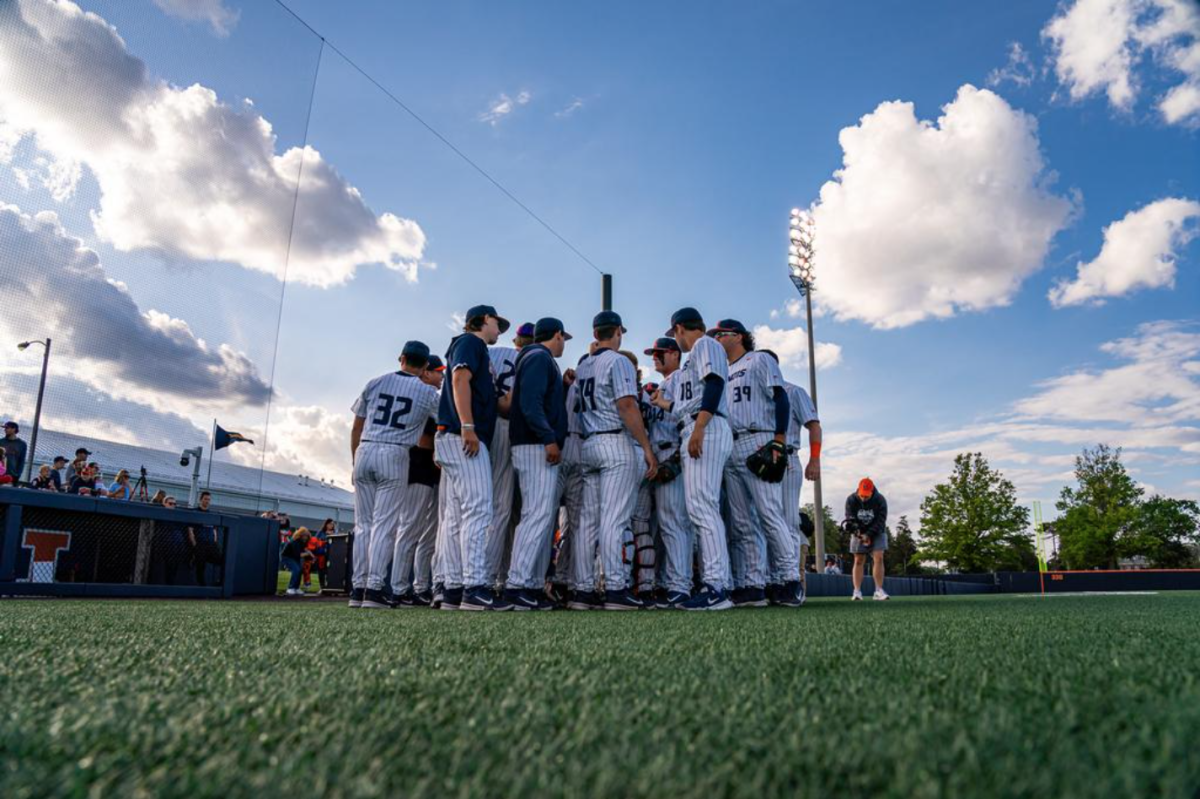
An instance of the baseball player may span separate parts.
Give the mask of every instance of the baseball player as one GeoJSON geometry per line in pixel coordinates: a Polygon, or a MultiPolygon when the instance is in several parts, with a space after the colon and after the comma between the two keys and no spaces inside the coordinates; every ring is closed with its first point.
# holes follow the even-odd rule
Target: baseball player
{"type": "MultiPolygon", "coordinates": [[[[508,420],[502,412],[496,423],[496,431],[490,451],[493,483],[493,517],[488,533],[486,554],[488,585],[503,586],[511,547],[512,517],[516,486],[512,460],[508,420]]],[[[499,346],[489,347],[488,352],[495,377],[498,401],[507,398],[512,388],[516,361],[520,348],[532,340],[532,324],[527,323],[520,326],[513,340],[515,347],[499,346]]]]}
{"type": "Polygon", "coordinates": [[[556,361],[562,354],[570,334],[566,333],[560,320],[548,317],[538,320],[534,328],[534,343],[523,348],[517,360],[510,415],[510,432],[513,462],[521,494],[521,516],[514,537],[505,595],[515,610],[547,610],[555,607],[543,593],[561,489],[559,469],[567,434],[567,414],[563,378],[556,361]]]}
{"type": "MultiPolygon", "coordinates": [[[[568,435],[563,450],[559,472],[561,485],[560,490],[563,506],[560,513],[560,542],[551,582],[553,595],[563,605],[575,588],[572,562],[575,534],[579,527],[583,504],[582,450],[582,434],[579,415],[576,411],[578,400],[578,386],[576,369],[568,369],[565,374],[568,435]]],[[[577,368],[588,358],[590,354],[584,354],[578,363],[577,368]]]]}
{"type": "MultiPolygon", "coordinates": [[[[431,569],[438,514],[438,484],[440,480],[440,470],[434,462],[433,454],[436,425],[432,417],[428,422],[417,445],[410,449],[409,486],[405,504],[401,511],[392,563],[392,576],[391,585],[394,607],[403,609],[428,606],[432,603],[431,584],[431,569]]],[[[445,367],[439,356],[431,355],[427,368],[421,379],[436,391],[440,390],[445,367]]]]}
{"type": "Polygon", "coordinates": [[[675,312],[667,335],[673,337],[688,357],[681,370],[673,401],[658,393],[654,404],[678,415],[682,423],[681,438],[686,450],[682,459],[685,496],[689,517],[699,539],[703,587],[697,594],[678,606],[687,610],[723,610],[733,607],[728,595],[731,578],[725,526],[720,513],[720,494],[723,471],[734,445],[728,421],[728,401],[726,387],[729,376],[727,357],[723,349],[715,340],[708,337],[702,316],[696,308],[686,307],[675,312]]]}
{"type": "MultiPolygon", "coordinates": [[[[791,411],[787,437],[789,456],[788,468],[783,483],[785,517],[789,528],[797,534],[800,557],[800,578],[803,585],[805,574],[804,565],[807,558],[809,542],[801,523],[801,493],[804,480],[815,481],[820,478],[820,456],[822,441],[822,430],[815,407],[807,391],[795,384],[785,381],[784,387],[787,392],[791,411]],[[808,432],[810,458],[806,468],[801,462],[802,431],[806,428],[808,432]]],[[[778,363],[778,356],[770,350],[760,351],[771,356],[778,363]]]]}
{"type": "Polygon", "coordinates": [[[602,311],[592,319],[597,348],[577,369],[577,406],[583,440],[582,455],[584,486],[583,510],[572,553],[576,592],[568,607],[575,609],[637,610],[648,606],[627,588],[622,546],[629,530],[640,480],[652,478],[658,465],[637,402],[638,389],[635,368],[619,351],[625,331],[620,315],[612,311],[602,311]],[[594,555],[598,545],[606,592],[602,603],[596,593],[597,576],[594,555]]]}
{"type": "Polygon", "coordinates": [[[494,594],[487,572],[486,546],[493,513],[493,485],[490,451],[494,436],[499,407],[496,384],[488,349],[510,325],[491,305],[478,305],[468,309],[463,333],[452,340],[447,356],[447,365],[451,378],[442,390],[438,413],[438,432],[435,439],[435,459],[442,469],[446,497],[439,523],[441,540],[440,563],[445,585],[442,609],[483,610],[506,610],[512,607],[494,594]]]}
{"type": "Polygon", "coordinates": [[[862,601],[861,587],[864,576],[866,553],[870,552],[873,558],[874,600],[884,601],[890,598],[884,589],[884,554],[888,546],[888,538],[886,525],[887,513],[887,503],[870,478],[864,477],[860,482],[856,492],[848,496],[845,506],[845,519],[857,521],[862,534],[851,537],[850,550],[854,555],[852,575],[853,591],[852,600],[862,601]]]}
{"type": "Polygon", "coordinates": [[[354,538],[351,607],[388,608],[390,604],[382,589],[393,552],[397,525],[407,496],[410,447],[416,444],[427,421],[437,406],[437,392],[419,378],[428,365],[429,347],[420,341],[410,341],[403,346],[400,371],[383,375],[369,382],[352,407],[355,418],[351,433],[351,447],[354,470],[356,534],[354,538]]]}
{"type": "Polygon", "coordinates": [[[725,319],[708,332],[723,348],[729,360],[730,421],[733,431],[733,450],[725,471],[725,486],[730,508],[729,544],[734,584],[732,600],[735,606],[759,607],[768,605],[768,594],[776,604],[797,607],[804,603],[799,572],[799,553],[796,535],[787,525],[780,485],[760,478],[747,467],[746,459],[773,440],[779,447],[771,452],[778,462],[787,459],[786,438],[791,416],[790,404],[778,364],[766,354],[754,352],[754,337],[738,320],[725,319]]]}
{"type": "MultiPolygon", "coordinates": [[[[689,598],[692,586],[694,535],[685,500],[684,480],[673,470],[669,471],[676,476],[666,482],[661,481],[669,469],[663,468],[654,484],[656,513],[661,551],[660,580],[666,592],[662,606],[677,607],[689,598]]],[[[660,464],[670,464],[679,461],[681,453],[680,416],[661,407],[652,404],[650,437],[660,464]]],[[[664,377],[656,390],[668,403],[676,399],[681,374],[679,368],[682,355],[679,345],[673,338],[659,337],[653,346],[643,352],[652,357],[655,368],[664,377]]]]}

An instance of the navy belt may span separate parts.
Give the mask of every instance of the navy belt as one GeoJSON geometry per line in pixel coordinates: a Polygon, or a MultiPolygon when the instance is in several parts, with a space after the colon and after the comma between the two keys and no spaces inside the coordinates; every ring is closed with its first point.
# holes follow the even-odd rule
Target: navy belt
{"type": "Polygon", "coordinates": [[[625,433],[624,427],[618,429],[599,431],[588,434],[580,434],[583,439],[586,440],[591,437],[602,435],[617,435],[625,433]]]}
{"type": "Polygon", "coordinates": [[[737,431],[733,432],[733,440],[737,440],[742,436],[743,436],[761,433],[767,433],[774,435],[774,431],[752,429],[739,432],[737,431]]]}
{"type": "Polygon", "coordinates": [[[397,442],[388,442],[365,439],[361,439],[360,443],[373,443],[377,444],[397,446],[406,447],[412,447],[408,444],[404,444],[397,442]]]}
{"type": "MultiPolygon", "coordinates": [[[[685,421],[682,421],[677,424],[677,432],[681,432],[687,424],[685,421]]],[[[690,414],[690,420],[694,421],[697,420],[700,412],[690,414]]],[[[713,414],[714,418],[715,417],[725,418],[725,414],[717,412],[719,413],[713,414]]]]}

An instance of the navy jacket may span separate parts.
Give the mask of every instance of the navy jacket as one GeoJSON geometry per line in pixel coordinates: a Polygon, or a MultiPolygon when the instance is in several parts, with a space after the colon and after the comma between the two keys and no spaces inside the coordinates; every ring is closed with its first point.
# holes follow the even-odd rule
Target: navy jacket
{"type": "Polygon", "coordinates": [[[554,357],[543,344],[533,344],[522,349],[518,357],[510,413],[510,438],[512,445],[540,444],[544,446],[555,442],[561,449],[567,436],[568,422],[565,404],[565,391],[561,373],[554,357]]]}

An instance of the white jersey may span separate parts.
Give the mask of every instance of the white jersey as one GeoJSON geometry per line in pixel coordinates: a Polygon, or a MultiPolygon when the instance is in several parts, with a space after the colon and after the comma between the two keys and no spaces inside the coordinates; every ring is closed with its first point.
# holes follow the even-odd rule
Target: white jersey
{"type": "Polygon", "coordinates": [[[746,353],[729,367],[729,383],[726,391],[730,396],[730,423],[734,432],[739,433],[748,431],[765,432],[775,432],[775,410],[774,389],[784,387],[785,383],[777,363],[767,354],[752,351],[746,353]]]}
{"type": "Polygon", "coordinates": [[[415,376],[402,372],[391,372],[371,380],[351,407],[354,416],[366,419],[361,441],[409,446],[415,445],[424,431],[427,421],[436,414],[439,398],[438,392],[415,376]]]}
{"type": "Polygon", "coordinates": [[[808,393],[801,387],[785,381],[784,386],[789,398],[791,414],[787,436],[787,445],[798,448],[802,445],[801,432],[806,424],[813,421],[819,421],[816,409],[811,400],[808,393]]]}
{"type": "Polygon", "coordinates": [[[676,404],[673,410],[683,422],[700,411],[704,390],[704,379],[710,375],[715,375],[721,378],[726,384],[717,408],[718,415],[729,416],[729,374],[727,356],[724,349],[715,339],[705,336],[697,340],[682,367],[675,399],[676,404]]]}
{"type": "MultiPolygon", "coordinates": [[[[647,428],[654,451],[660,461],[672,457],[680,447],[681,435],[679,428],[680,417],[674,412],[669,412],[650,403],[646,412],[647,428]]],[[[660,382],[659,389],[662,396],[669,401],[674,401],[679,379],[682,373],[677,370],[660,382]]],[[[645,400],[649,404],[649,394],[645,400]]]]}
{"type": "Polygon", "coordinates": [[[488,351],[497,390],[497,398],[503,398],[512,390],[516,367],[516,360],[519,353],[515,348],[504,346],[491,346],[488,351]]]}
{"type": "Polygon", "coordinates": [[[636,372],[633,365],[626,357],[611,349],[602,349],[582,363],[577,370],[576,395],[581,434],[589,436],[602,432],[625,430],[616,405],[617,401],[624,397],[637,398],[638,392],[636,372]]]}

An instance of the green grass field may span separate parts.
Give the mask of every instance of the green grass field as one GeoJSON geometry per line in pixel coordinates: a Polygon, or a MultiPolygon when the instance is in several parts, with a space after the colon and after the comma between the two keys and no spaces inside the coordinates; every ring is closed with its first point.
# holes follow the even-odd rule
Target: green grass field
{"type": "Polygon", "coordinates": [[[496,614],[350,610],[340,603],[306,599],[284,602],[8,601],[0,605],[0,693],[0,797],[115,795],[178,796],[600,796],[1195,797],[1200,778],[1200,594],[1150,596],[918,598],[883,603],[816,600],[800,611],[496,614]]]}

